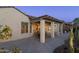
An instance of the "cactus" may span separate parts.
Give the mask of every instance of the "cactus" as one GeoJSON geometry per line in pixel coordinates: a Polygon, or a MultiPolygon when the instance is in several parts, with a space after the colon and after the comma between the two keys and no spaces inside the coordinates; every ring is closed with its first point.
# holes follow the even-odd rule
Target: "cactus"
{"type": "Polygon", "coordinates": [[[74,37],[73,28],[71,28],[70,33],[69,44],[70,48],[70,52],[73,53],[74,53],[74,41],[73,43],[74,37]]]}

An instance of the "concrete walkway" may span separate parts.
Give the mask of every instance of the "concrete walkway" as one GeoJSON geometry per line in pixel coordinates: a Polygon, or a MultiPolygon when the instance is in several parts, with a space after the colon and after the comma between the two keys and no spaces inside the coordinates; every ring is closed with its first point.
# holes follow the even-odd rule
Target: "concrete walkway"
{"type": "Polygon", "coordinates": [[[49,53],[53,52],[55,48],[65,43],[63,42],[68,39],[68,34],[64,34],[64,35],[57,37],[53,39],[49,38],[47,42],[44,44],[40,43],[36,38],[32,37],[25,39],[24,39],[13,41],[2,43],[0,43],[0,48],[3,48],[1,47],[9,49],[13,47],[14,46],[18,47],[22,49],[22,52],[27,53],[49,53]]]}

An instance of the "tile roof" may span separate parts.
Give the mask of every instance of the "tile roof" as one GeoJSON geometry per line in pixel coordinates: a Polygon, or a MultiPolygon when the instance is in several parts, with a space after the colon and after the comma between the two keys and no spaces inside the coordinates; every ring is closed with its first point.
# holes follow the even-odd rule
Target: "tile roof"
{"type": "Polygon", "coordinates": [[[54,17],[48,15],[44,15],[37,18],[41,18],[53,21],[59,22],[63,23],[61,22],[65,22],[62,20],[60,20],[54,17]]]}

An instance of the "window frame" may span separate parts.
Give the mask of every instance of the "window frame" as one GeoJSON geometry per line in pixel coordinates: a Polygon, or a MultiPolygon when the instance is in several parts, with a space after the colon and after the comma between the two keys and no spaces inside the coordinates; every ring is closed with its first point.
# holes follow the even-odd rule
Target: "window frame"
{"type": "Polygon", "coordinates": [[[22,21],[21,24],[21,34],[28,33],[28,24],[29,26],[28,22],[26,22],[22,21]],[[24,28],[23,29],[23,27],[24,27],[24,28]]]}

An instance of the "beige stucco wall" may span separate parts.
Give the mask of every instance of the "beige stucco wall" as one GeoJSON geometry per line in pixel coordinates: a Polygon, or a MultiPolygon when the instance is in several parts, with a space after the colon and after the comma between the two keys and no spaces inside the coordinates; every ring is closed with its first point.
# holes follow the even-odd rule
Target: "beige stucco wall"
{"type": "MultiPolygon", "coordinates": [[[[21,13],[15,9],[13,8],[0,8],[0,24],[5,25],[7,25],[11,27],[12,31],[12,38],[9,40],[14,40],[24,38],[30,37],[31,36],[30,33],[21,34],[21,23],[22,21],[27,22],[30,24],[30,20],[29,20],[28,16],[26,16],[21,13]]],[[[30,26],[29,25],[29,27],[30,27],[30,26]]]]}
{"type": "Polygon", "coordinates": [[[55,30],[54,31],[59,35],[63,34],[63,23],[61,23],[55,22],[55,30]]]}

